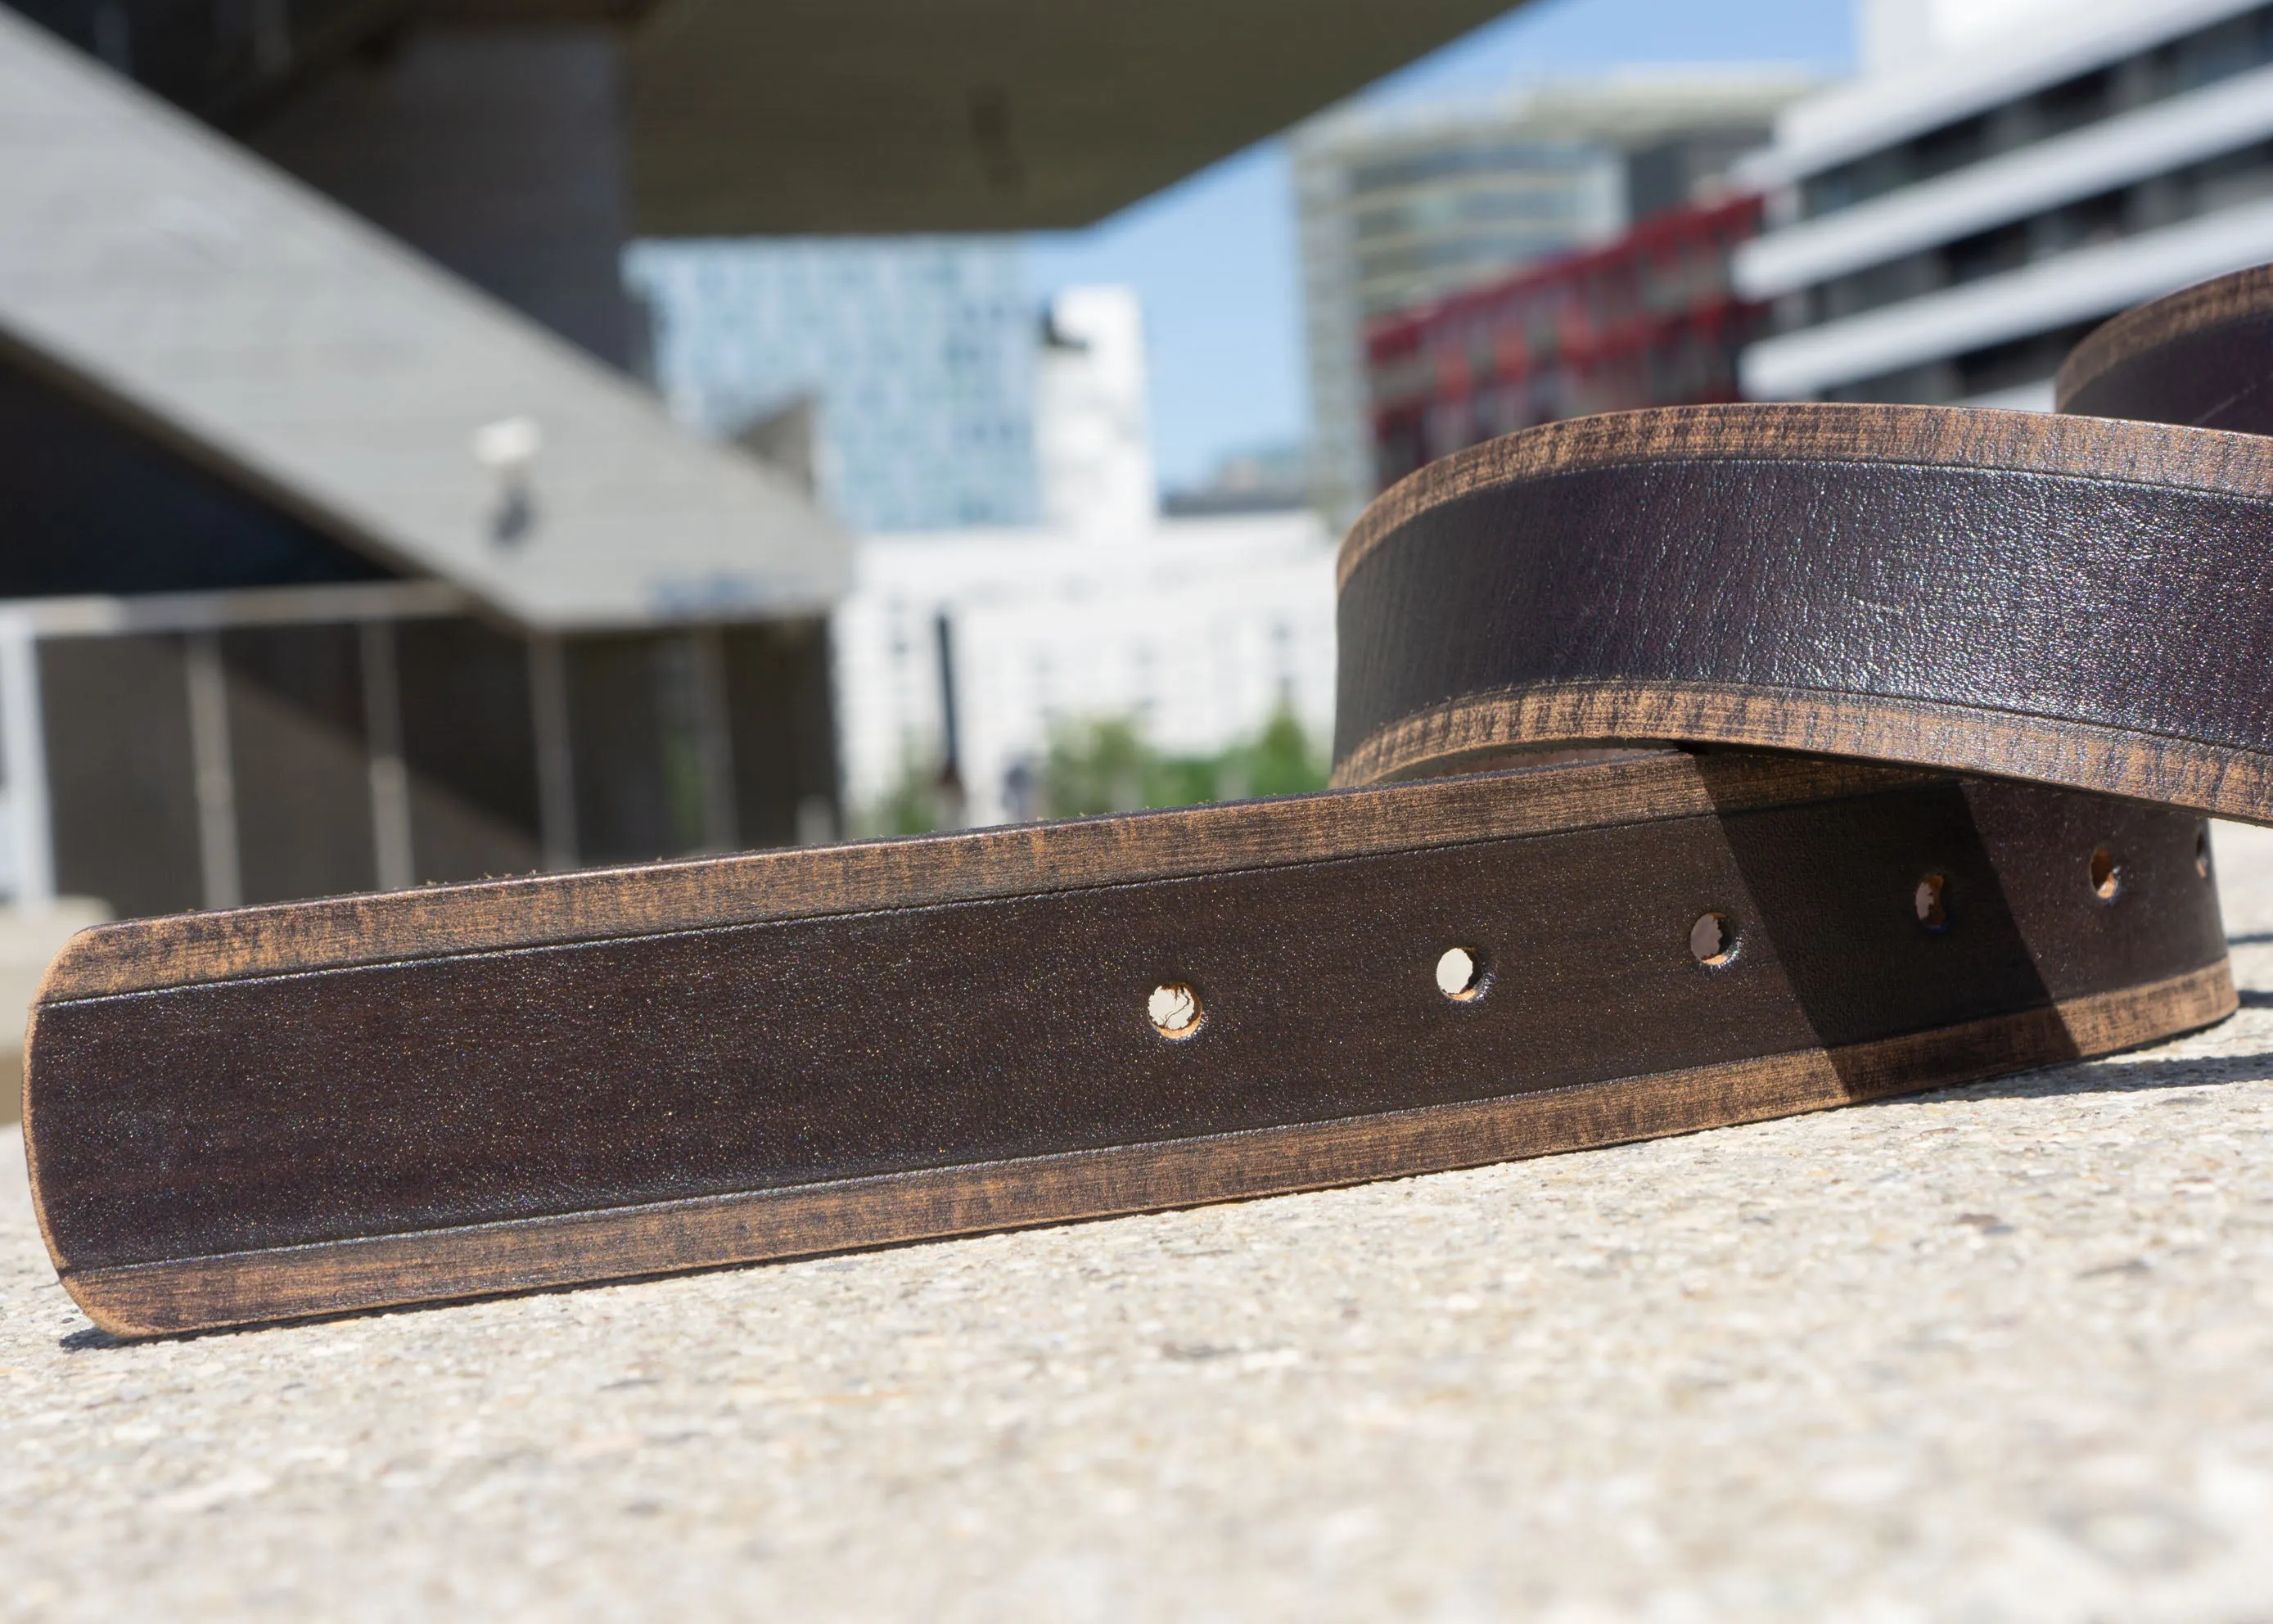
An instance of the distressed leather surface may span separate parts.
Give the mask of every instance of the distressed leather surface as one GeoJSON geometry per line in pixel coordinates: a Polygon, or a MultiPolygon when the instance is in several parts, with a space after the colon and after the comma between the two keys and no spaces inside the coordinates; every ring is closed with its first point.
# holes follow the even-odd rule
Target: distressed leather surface
{"type": "Polygon", "coordinates": [[[2273,501],[2097,478],[1882,463],[1700,459],[1583,470],[1477,491],[1421,512],[1358,560],[1339,598],[1337,754],[1344,756],[1387,725],[1459,698],[1568,684],[1707,684],[1929,702],[2273,752],[2273,686],[2235,679],[2273,660],[2273,501]]]}
{"type": "MultiPolygon", "coordinates": [[[[1474,764],[1481,741],[1519,764],[1492,777],[821,854],[459,888],[360,906],[334,903],[109,927],[73,944],[35,1006],[25,1104],[36,1201],[58,1270],[101,1325],[135,1335],[623,1276],[1409,1173],[1819,1108],[2138,1044],[2220,1019],[2234,1006],[2202,808],[2273,819],[2273,441],[2210,430],[1915,409],[1696,408],[1553,425],[1426,469],[1378,502],[1344,549],[1337,756],[1344,779],[1429,776],[1474,764]],[[1524,748],[1607,743],[1689,748],[1521,771],[1524,748]],[[1181,1036],[1152,1025],[1145,994],[1174,983],[1197,997],[1204,1018],[1181,1036]],[[1432,967],[1456,946],[1482,967],[1470,997],[1440,990],[1432,967]],[[1730,748],[1797,738],[1888,771],[1730,748]],[[1487,721],[1437,740],[1422,723],[1458,714],[1487,721]]],[[[2246,286],[2138,317],[2080,351],[2076,410],[2248,429],[2273,338],[2246,286]]]]}
{"type": "Polygon", "coordinates": [[[2273,427],[2273,269],[2260,268],[2237,273],[2142,306],[2109,324],[2080,348],[2060,376],[2057,397],[2062,412],[2264,434],[2273,427]]]}
{"type": "Polygon", "coordinates": [[[1941,782],[1820,802],[1095,891],[441,959],[75,1001],[41,1013],[37,1154],[53,1244],[77,1267],[510,1219],[1411,1109],[1893,1037],[2188,973],[2224,959],[2213,885],[2195,868],[2198,819],[2058,791],[1941,782]],[[1197,989],[1207,1019],[1190,1041],[1165,1042],[1147,1021],[1142,993],[1168,974],[1197,989]],[[1432,981],[1437,956],[1455,944],[1476,948],[1491,979],[1489,996],[1454,1003],[1432,981]],[[1687,938],[1694,920],[1725,910],[1743,945],[1723,971],[1700,969],[1687,938]],[[1949,929],[1921,929],[1912,894],[1925,872],[1946,878],[1949,929]],[[2122,894],[2103,903],[2087,882],[2092,851],[2121,853],[2122,894]]]}

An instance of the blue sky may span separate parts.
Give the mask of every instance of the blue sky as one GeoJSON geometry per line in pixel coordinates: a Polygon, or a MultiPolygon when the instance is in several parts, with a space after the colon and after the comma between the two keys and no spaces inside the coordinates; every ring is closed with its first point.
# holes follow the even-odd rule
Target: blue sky
{"type": "MultiPolygon", "coordinates": [[[[1286,162],[1277,142],[1264,142],[1085,231],[1039,235],[1030,239],[1029,274],[1037,294],[1078,282],[1116,282],[1136,287],[1145,303],[1154,438],[1164,485],[1195,484],[1225,455],[1300,437],[1306,423],[1294,224],[1286,162]]],[[[1849,0],[1538,0],[1372,86],[1367,96],[1399,102],[1484,92],[1531,79],[1579,74],[1631,63],[1801,62],[1843,71],[1854,57],[1849,0]]]]}

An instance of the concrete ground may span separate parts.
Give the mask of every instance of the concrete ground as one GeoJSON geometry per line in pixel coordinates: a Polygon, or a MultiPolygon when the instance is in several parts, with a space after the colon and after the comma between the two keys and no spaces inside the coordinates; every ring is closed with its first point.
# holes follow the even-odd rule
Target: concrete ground
{"type": "Polygon", "coordinates": [[[2221,1029],[2148,1052],[1890,1104],[1683,1139],[1335,1192],[582,1292],[130,1347],[94,1335],[56,1287],[32,1227],[12,1137],[0,1187],[0,1617],[326,1618],[1307,1619],[2254,1620],[2273,1614],[2273,840],[2221,831],[2220,857],[2246,1008],[2221,1029]]]}

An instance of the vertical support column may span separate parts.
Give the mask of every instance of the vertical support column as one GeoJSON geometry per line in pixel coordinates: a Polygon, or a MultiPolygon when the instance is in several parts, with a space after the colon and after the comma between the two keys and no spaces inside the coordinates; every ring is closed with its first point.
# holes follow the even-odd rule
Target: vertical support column
{"type": "Polygon", "coordinates": [[[741,846],[734,771],[734,756],[723,637],[718,628],[701,627],[687,633],[693,685],[694,713],[702,772],[705,850],[714,853],[733,852],[741,846]]]}
{"type": "Polygon", "coordinates": [[[365,621],[359,628],[359,650],[364,712],[376,884],[382,891],[406,890],[416,883],[409,784],[403,750],[395,628],[391,621],[365,621]]]}
{"type": "Polygon", "coordinates": [[[16,906],[27,909],[44,909],[56,899],[56,878],[44,726],[36,641],[29,624],[13,618],[0,621],[0,757],[11,814],[8,825],[16,906]]]}
{"type": "Polygon", "coordinates": [[[208,910],[241,906],[243,895],[225,670],[216,633],[206,631],[188,634],[184,641],[184,665],[204,903],[208,910]]]}
{"type": "Polygon", "coordinates": [[[571,726],[565,656],[561,639],[555,634],[537,633],[529,638],[529,665],[539,807],[540,839],[545,868],[555,872],[576,867],[578,842],[571,726]]]}

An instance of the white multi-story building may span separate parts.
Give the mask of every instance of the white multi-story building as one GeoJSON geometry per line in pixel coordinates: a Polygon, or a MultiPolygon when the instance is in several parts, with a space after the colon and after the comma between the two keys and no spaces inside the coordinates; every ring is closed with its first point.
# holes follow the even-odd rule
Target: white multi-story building
{"type": "Polygon", "coordinates": [[[1034,425],[1042,522],[1055,530],[1085,536],[1147,532],[1157,517],[1159,499],[1149,426],[1144,340],[1140,302],[1133,289],[1121,287],[1085,287],[1061,289],[1046,305],[1035,387],[1034,425]]]}
{"type": "Polygon", "coordinates": [[[1141,532],[1086,537],[1049,528],[866,538],[856,550],[856,583],[832,623],[844,800],[858,813],[880,805],[911,772],[936,773],[951,739],[967,823],[984,825],[1036,815],[1030,791],[1055,729],[1098,719],[1130,720],[1152,746],[1169,755],[1207,756],[1256,738],[1280,710],[1290,710],[1320,747],[1331,734],[1335,672],[1333,544],[1310,511],[1162,521],[1141,532]]]}
{"type": "Polygon", "coordinates": [[[1740,167],[1741,177],[1769,192],[1772,229],[1738,252],[1739,289],[1775,305],[1775,333],[1745,352],[1742,381],[1750,396],[2050,406],[2052,378],[2073,342],[2109,315],[2148,297],[2273,257],[2273,6],[2263,0],[1862,0],[1864,73],[1857,81],[1789,109],[1771,147],[1740,167]]]}

